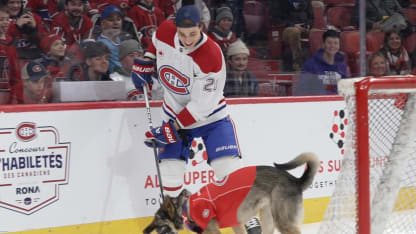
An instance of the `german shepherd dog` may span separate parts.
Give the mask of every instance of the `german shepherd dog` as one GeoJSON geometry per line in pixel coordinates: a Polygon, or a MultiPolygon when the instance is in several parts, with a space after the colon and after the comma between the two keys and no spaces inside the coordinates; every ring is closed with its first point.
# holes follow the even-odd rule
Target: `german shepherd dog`
{"type": "MultiPolygon", "coordinates": [[[[186,190],[182,191],[180,195],[176,198],[165,196],[164,200],[160,207],[157,211],[152,222],[144,229],[143,233],[151,233],[154,229],[159,234],[176,233],[184,228],[184,221],[190,229],[196,232],[211,233],[221,233],[219,228],[232,227],[235,233],[245,233],[244,228],[240,225],[245,223],[258,213],[260,213],[261,223],[262,229],[264,234],[273,234],[276,227],[282,234],[301,234],[300,227],[303,217],[303,191],[307,189],[312,183],[315,175],[320,167],[319,159],[313,153],[302,153],[294,159],[284,164],[274,164],[274,166],[261,166],[251,167],[254,172],[252,185],[248,187],[246,195],[242,197],[241,203],[235,203],[236,198],[232,198],[223,204],[224,207],[214,206],[214,209],[220,211],[208,217],[209,221],[201,229],[201,224],[194,220],[192,215],[199,212],[202,208],[198,208],[198,212],[192,207],[193,197],[200,195],[203,188],[209,186],[210,184],[202,188],[198,193],[192,194],[186,190]],[[307,165],[303,174],[299,179],[287,172],[287,171],[298,167],[306,163],[307,165]],[[225,210],[230,210],[234,203],[236,207],[234,214],[227,217],[221,217],[221,212],[225,210]],[[227,226],[220,220],[227,219],[235,215],[233,226],[227,226]]],[[[243,177],[240,175],[236,178],[240,181],[247,180],[246,171],[243,177]]],[[[235,171],[228,176],[232,178],[235,171]]],[[[204,212],[208,209],[203,208],[204,212]]],[[[243,168],[237,171],[244,170],[243,168]]]]}

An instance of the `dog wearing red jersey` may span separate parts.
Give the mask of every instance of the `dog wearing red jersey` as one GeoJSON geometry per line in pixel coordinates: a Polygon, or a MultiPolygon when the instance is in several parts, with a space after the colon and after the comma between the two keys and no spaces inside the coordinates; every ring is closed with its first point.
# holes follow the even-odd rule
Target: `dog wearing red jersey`
{"type": "Polygon", "coordinates": [[[284,164],[274,164],[274,166],[254,166],[242,168],[230,174],[221,180],[204,186],[197,193],[191,194],[186,189],[176,198],[166,196],[161,206],[156,213],[152,222],[145,229],[142,233],[151,233],[154,229],[159,234],[165,234],[176,233],[183,229],[185,225],[192,231],[200,233],[220,233],[220,228],[232,227],[235,233],[245,233],[244,228],[240,225],[245,223],[259,212],[261,217],[261,224],[264,234],[273,234],[276,227],[283,234],[300,234],[300,227],[303,217],[303,192],[311,185],[320,165],[319,159],[312,153],[303,153],[294,159],[284,164]],[[298,178],[287,172],[298,167],[306,163],[306,169],[302,176],[298,178]]]}

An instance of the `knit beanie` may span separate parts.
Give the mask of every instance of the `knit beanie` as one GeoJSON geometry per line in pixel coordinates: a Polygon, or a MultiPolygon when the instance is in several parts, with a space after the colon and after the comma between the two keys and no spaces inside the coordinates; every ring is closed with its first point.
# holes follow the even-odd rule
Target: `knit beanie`
{"type": "Polygon", "coordinates": [[[216,24],[218,24],[222,19],[226,18],[231,19],[232,22],[233,20],[233,15],[231,9],[228,7],[221,7],[217,9],[217,12],[215,20],[216,24]]]}
{"type": "Polygon", "coordinates": [[[63,40],[61,36],[54,34],[50,34],[42,39],[40,43],[40,46],[43,52],[47,55],[50,51],[51,47],[56,40],[63,40]]]}
{"type": "Polygon", "coordinates": [[[244,42],[239,39],[237,39],[237,40],[229,45],[226,52],[227,56],[228,57],[229,57],[240,54],[244,54],[248,55],[250,54],[249,50],[245,44],[244,43],[244,42]]]}
{"type": "Polygon", "coordinates": [[[137,41],[133,39],[122,41],[119,47],[119,52],[118,57],[120,61],[130,53],[135,52],[143,53],[144,51],[143,49],[137,41]]]}

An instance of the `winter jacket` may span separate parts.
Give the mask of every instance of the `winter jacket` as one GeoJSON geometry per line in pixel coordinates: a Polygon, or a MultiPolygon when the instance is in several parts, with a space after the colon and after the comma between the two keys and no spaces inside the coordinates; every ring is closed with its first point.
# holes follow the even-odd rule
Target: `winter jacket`
{"type": "Polygon", "coordinates": [[[302,68],[302,73],[311,74],[315,74],[322,82],[326,91],[326,94],[337,94],[337,82],[342,78],[348,78],[348,70],[346,62],[345,64],[345,59],[343,55],[338,51],[335,56],[334,64],[328,64],[323,58],[324,49],[320,48],[314,55],[305,62],[302,68]]]}
{"type": "Polygon", "coordinates": [[[230,69],[227,70],[227,74],[226,83],[224,89],[224,96],[227,97],[240,97],[257,96],[258,92],[258,83],[257,79],[254,75],[254,74],[249,71],[245,71],[242,75],[242,77],[241,82],[239,78],[235,76],[235,72],[237,72],[230,69]]]}
{"type": "Polygon", "coordinates": [[[298,0],[299,5],[296,9],[294,5],[291,0],[272,0],[271,3],[271,8],[270,13],[273,24],[277,24],[282,25],[285,27],[290,27],[295,25],[293,24],[297,24],[304,23],[310,26],[308,28],[312,28],[314,20],[313,10],[311,4],[311,0],[298,0]]]}

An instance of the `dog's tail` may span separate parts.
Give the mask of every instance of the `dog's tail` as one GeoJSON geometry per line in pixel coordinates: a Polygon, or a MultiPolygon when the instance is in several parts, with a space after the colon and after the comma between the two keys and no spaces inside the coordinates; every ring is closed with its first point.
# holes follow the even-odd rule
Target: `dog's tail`
{"type": "Polygon", "coordinates": [[[305,171],[299,180],[300,185],[303,191],[307,188],[312,184],[314,177],[318,170],[320,166],[320,162],[318,158],[315,154],[308,152],[307,153],[303,153],[298,156],[294,159],[286,163],[282,164],[278,164],[274,163],[275,167],[279,169],[285,170],[289,170],[294,169],[305,163],[307,164],[305,171]]]}

